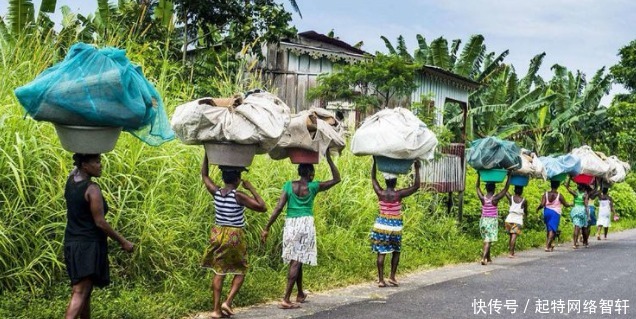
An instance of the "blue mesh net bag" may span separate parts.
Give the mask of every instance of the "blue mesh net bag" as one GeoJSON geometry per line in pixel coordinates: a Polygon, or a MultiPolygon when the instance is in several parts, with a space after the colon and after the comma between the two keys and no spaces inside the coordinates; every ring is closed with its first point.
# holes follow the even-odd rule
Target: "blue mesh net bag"
{"type": "Polygon", "coordinates": [[[99,49],[84,43],[77,43],[72,46],[64,60],[41,73],[31,82],[15,90],[16,96],[28,114],[36,120],[68,125],[89,126],[110,126],[121,127],[146,143],[155,146],[174,138],[174,133],[170,126],[160,94],[144,76],[140,67],[132,64],[125,55],[125,50],[110,47],[99,49]]]}

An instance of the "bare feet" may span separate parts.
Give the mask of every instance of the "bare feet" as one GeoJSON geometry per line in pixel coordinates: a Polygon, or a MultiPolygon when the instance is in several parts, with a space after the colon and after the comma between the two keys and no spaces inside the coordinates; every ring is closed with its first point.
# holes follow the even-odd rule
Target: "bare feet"
{"type": "Polygon", "coordinates": [[[486,265],[487,263],[486,259],[482,259],[480,263],[482,264],[480,265],[486,265]]]}
{"type": "Polygon", "coordinates": [[[572,249],[578,249],[578,245],[574,245],[573,244],[572,249]]]}
{"type": "Polygon", "coordinates": [[[210,318],[214,318],[215,319],[219,318],[223,318],[223,314],[220,312],[213,311],[210,316],[210,318]]]}
{"type": "Polygon", "coordinates": [[[396,279],[392,278],[394,279],[389,279],[388,282],[390,285],[394,286],[398,287],[396,286],[400,286],[399,285],[396,279]]]}
{"type": "Polygon", "coordinates": [[[379,281],[378,283],[378,287],[382,288],[387,287],[387,285],[385,281],[379,281]]]}
{"type": "Polygon", "coordinates": [[[228,306],[226,302],[223,302],[221,306],[221,310],[224,315],[231,316],[235,314],[232,308],[228,306]]]}
{"type": "Polygon", "coordinates": [[[294,303],[283,301],[279,304],[278,308],[281,309],[295,309],[300,308],[300,305],[294,303]]]}
{"type": "Polygon", "coordinates": [[[509,254],[508,257],[509,258],[515,258],[517,257],[513,254],[509,254]]]}
{"type": "Polygon", "coordinates": [[[299,303],[304,303],[307,297],[307,293],[303,292],[301,293],[299,293],[296,298],[296,302],[299,303]]]}
{"type": "Polygon", "coordinates": [[[601,239],[600,235],[595,236],[597,237],[597,240],[601,240],[601,239]]]}

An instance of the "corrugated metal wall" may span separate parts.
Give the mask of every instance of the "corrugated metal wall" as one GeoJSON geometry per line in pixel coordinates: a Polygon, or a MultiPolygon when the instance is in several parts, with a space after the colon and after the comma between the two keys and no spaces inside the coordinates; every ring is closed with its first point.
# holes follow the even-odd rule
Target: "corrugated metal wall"
{"type": "Polygon", "coordinates": [[[447,80],[421,73],[416,76],[416,82],[417,88],[411,95],[411,102],[421,102],[421,95],[427,95],[432,93],[436,109],[436,125],[442,125],[443,121],[444,105],[447,98],[468,103],[468,97],[469,93],[467,90],[456,87],[448,80],[447,80]]]}
{"type": "Polygon", "coordinates": [[[451,192],[464,191],[465,187],[464,169],[465,149],[464,144],[453,143],[449,146],[441,150],[443,154],[441,158],[435,160],[423,162],[420,170],[421,184],[421,188],[430,189],[439,192],[451,192]]]}

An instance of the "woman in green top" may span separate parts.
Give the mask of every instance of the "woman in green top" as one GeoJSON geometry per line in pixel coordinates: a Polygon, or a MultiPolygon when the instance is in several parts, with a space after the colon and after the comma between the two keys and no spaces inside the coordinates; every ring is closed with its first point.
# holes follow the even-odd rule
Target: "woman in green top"
{"type": "Polygon", "coordinates": [[[318,192],[327,190],[340,182],[340,173],[331,158],[328,149],[325,156],[331,170],[332,179],[324,182],[313,181],[315,172],[312,164],[299,164],[298,168],[299,180],[286,182],[283,187],[283,191],[277,205],[274,209],[268,223],[262,233],[262,241],[265,242],[271,226],[287,204],[287,213],[283,235],[283,250],[282,257],[285,263],[290,263],[288,278],[284,299],[278,308],[284,309],[300,308],[298,304],[292,303],[290,299],[294,284],[297,284],[297,291],[296,303],[302,303],[307,298],[302,288],[302,264],[309,264],[313,266],[317,264],[316,234],[314,225],[313,204],[315,197],[318,192]]]}
{"type": "Polygon", "coordinates": [[[570,180],[566,184],[566,188],[574,197],[574,206],[570,212],[570,216],[574,225],[573,242],[573,249],[578,249],[578,239],[581,232],[582,228],[587,226],[590,217],[589,213],[588,200],[588,195],[586,190],[587,186],[583,184],[578,184],[576,192],[572,190],[569,186],[570,180]]]}

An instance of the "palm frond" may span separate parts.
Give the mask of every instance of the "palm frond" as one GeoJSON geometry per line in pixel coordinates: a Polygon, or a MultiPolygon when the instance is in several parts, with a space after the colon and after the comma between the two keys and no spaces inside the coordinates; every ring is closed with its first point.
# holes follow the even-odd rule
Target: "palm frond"
{"type": "Polygon", "coordinates": [[[173,16],[175,12],[174,9],[174,5],[173,1],[167,0],[159,0],[159,1],[154,11],[153,15],[154,19],[158,21],[163,27],[168,28],[172,22],[173,16]]]}
{"type": "Polygon", "coordinates": [[[472,35],[468,42],[464,47],[458,62],[455,66],[453,70],[454,73],[463,76],[468,77],[472,72],[475,65],[475,61],[482,53],[484,49],[483,44],[485,38],[481,35],[472,35]]]}
{"type": "Polygon", "coordinates": [[[431,51],[433,65],[446,70],[450,70],[451,66],[450,64],[450,60],[448,48],[448,43],[446,39],[442,37],[436,39],[432,42],[430,47],[431,51]]]}
{"type": "Polygon", "coordinates": [[[398,54],[399,55],[408,61],[413,61],[413,58],[408,51],[405,41],[404,37],[401,34],[397,39],[397,43],[398,45],[396,49],[398,54]]]}
{"type": "Polygon", "coordinates": [[[431,64],[430,60],[429,47],[425,39],[421,34],[417,34],[416,36],[418,43],[418,47],[415,51],[414,54],[415,62],[419,63],[420,64],[431,64]]]}
{"type": "Polygon", "coordinates": [[[530,90],[531,86],[535,79],[536,75],[542,64],[543,60],[547,53],[543,52],[537,55],[536,55],[531,59],[528,70],[527,74],[523,77],[520,84],[520,88],[524,94],[530,90]]]}
{"type": "Polygon", "coordinates": [[[459,52],[459,48],[461,44],[461,39],[456,39],[452,41],[450,49],[450,65],[453,66],[454,66],[457,60],[457,53],[459,52]]]}
{"type": "Polygon", "coordinates": [[[302,14],[298,5],[296,1],[294,0],[289,0],[289,2],[294,11],[299,14],[300,18],[302,19],[302,14]]]}
{"type": "Polygon", "coordinates": [[[24,32],[28,25],[32,24],[34,21],[34,7],[32,1],[28,0],[9,0],[8,20],[11,30],[14,35],[17,35],[24,32]]]}
{"type": "Polygon", "coordinates": [[[481,83],[484,82],[488,82],[489,78],[490,78],[496,73],[495,71],[500,68],[499,67],[501,63],[504,59],[509,53],[509,50],[504,50],[498,57],[493,60],[489,61],[489,63],[485,63],[486,66],[479,76],[477,77],[476,81],[481,83]]]}
{"type": "Polygon", "coordinates": [[[379,37],[384,41],[386,47],[390,54],[397,54],[397,52],[392,43],[384,36],[379,37]]]}
{"type": "Polygon", "coordinates": [[[39,15],[41,15],[43,13],[54,13],[57,1],[58,0],[42,0],[41,6],[40,7],[40,11],[39,15]]]}

